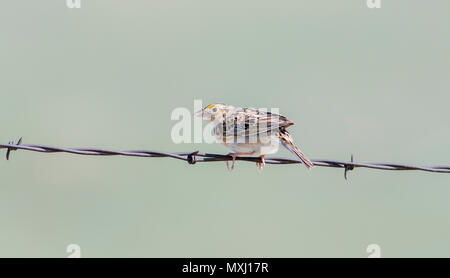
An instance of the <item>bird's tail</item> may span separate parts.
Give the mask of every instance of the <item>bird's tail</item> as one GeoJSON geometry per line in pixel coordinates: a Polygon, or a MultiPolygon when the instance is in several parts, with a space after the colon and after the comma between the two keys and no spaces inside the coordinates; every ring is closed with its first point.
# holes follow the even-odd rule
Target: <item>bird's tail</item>
{"type": "Polygon", "coordinates": [[[307,168],[310,169],[313,167],[313,163],[307,158],[293,142],[291,135],[285,130],[284,129],[280,129],[280,136],[279,134],[280,141],[285,148],[298,157],[307,168]]]}

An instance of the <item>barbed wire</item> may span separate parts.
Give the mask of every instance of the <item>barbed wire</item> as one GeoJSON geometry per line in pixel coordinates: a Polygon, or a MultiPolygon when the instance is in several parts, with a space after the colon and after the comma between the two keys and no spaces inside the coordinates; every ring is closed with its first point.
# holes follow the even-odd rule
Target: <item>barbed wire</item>
{"type": "MultiPolygon", "coordinates": [[[[146,150],[139,150],[121,151],[107,150],[95,148],[64,148],[30,144],[22,144],[22,138],[20,138],[17,143],[11,142],[7,144],[0,144],[0,149],[7,149],[6,155],[6,159],[9,160],[11,151],[22,150],[45,153],[68,153],[80,155],[99,156],[119,156],[142,157],[163,157],[172,158],[188,162],[190,164],[194,164],[198,162],[208,162],[229,161],[233,159],[231,155],[227,155],[206,153],[202,153],[198,151],[190,152],[173,152],[175,153],[146,150]]],[[[338,168],[344,168],[344,176],[347,180],[347,172],[358,168],[366,168],[382,170],[410,170],[423,171],[437,173],[450,173],[450,166],[418,166],[389,163],[367,163],[355,162],[352,154],[350,162],[331,160],[311,160],[314,166],[338,168]]],[[[301,164],[301,160],[276,157],[265,157],[265,164],[301,164]]],[[[261,162],[260,157],[252,157],[238,156],[236,160],[251,162],[261,162]]]]}

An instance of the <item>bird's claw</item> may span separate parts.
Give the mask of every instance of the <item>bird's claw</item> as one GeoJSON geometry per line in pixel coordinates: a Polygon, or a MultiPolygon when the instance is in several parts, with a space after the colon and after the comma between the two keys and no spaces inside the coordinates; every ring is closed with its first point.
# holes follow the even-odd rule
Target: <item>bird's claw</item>
{"type": "Polygon", "coordinates": [[[261,157],[260,155],[261,161],[262,162],[256,162],[256,164],[260,171],[262,172],[263,168],[264,170],[265,164],[264,155],[262,155],[261,157]]]}
{"type": "Polygon", "coordinates": [[[236,157],[238,155],[231,153],[227,155],[233,156],[232,157],[232,164],[230,168],[229,164],[229,160],[226,161],[227,167],[227,168],[230,172],[234,170],[235,163],[236,157]]]}

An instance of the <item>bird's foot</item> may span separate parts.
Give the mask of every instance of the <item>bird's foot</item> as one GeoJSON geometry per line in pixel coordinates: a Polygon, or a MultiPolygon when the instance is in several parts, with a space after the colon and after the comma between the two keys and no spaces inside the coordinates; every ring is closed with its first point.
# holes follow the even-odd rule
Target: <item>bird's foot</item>
{"type": "Polygon", "coordinates": [[[231,172],[234,168],[237,155],[238,156],[251,155],[255,152],[250,152],[252,153],[229,153],[228,155],[232,157],[232,164],[230,168],[229,163],[228,159],[226,162],[227,166],[227,169],[231,172]]]}
{"type": "Polygon", "coordinates": [[[264,170],[265,165],[265,161],[264,159],[265,155],[261,155],[260,158],[261,158],[261,162],[256,162],[256,164],[260,171],[262,172],[263,168],[264,170]]]}

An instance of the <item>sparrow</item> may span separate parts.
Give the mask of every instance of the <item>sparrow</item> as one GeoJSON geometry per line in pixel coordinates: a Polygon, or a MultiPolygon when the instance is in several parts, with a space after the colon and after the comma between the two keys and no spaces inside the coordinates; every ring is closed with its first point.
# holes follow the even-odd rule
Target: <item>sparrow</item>
{"type": "Polygon", "coordinates": [[[233,151],[227,155],[232,156],[232,164],[230,169],[228,160],[227,167],[230,171],[234,169],[236,156],[259,156],[262,162],[257,162],[258,169],[263,170],[265,163],[264,159],[266,155],[275,153],[278,151],[280,143],[287,149],[301,160],[302,163],[309,169],[313,168],[313,163],[306,157],[294,143],[291,135],[286,129],[294,124],[284,116],[256,109],[235,107],[234,106],[221,103],[217,103],[206,106],[194,115],[210,122],[214,125],[213,134],[218,142],[220,142],[233,151]]]}

